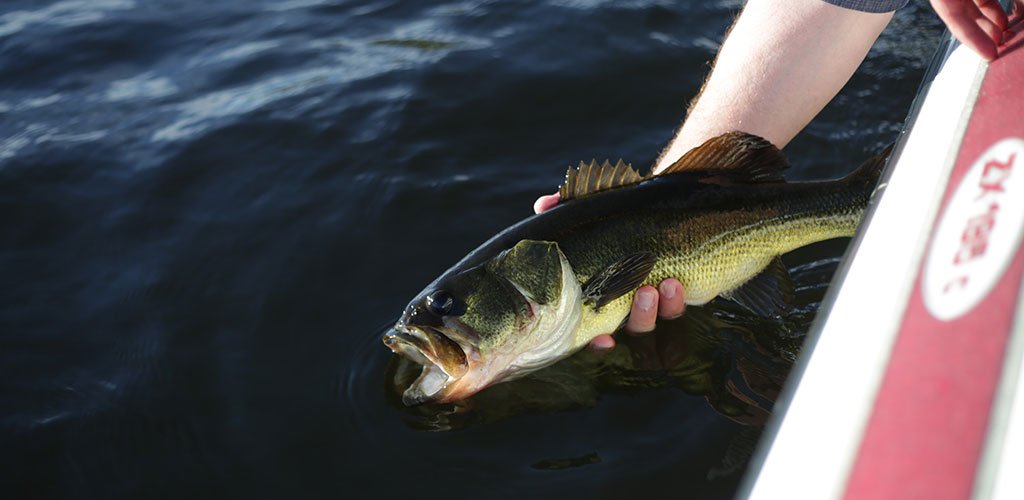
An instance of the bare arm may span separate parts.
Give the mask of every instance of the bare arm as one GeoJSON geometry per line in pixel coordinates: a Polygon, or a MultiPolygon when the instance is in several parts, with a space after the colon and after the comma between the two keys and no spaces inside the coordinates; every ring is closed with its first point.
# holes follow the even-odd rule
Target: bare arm
{"type": "MultiPolygon", "coordinates": [[[[744,10],[732,27],[717,57],[711,74],[700,93],[691,104],[686,120],[656,164],[656,171],[661,171],[690,149],[717,135],[734,130],[757,134],[783,148],[834,97],[853,74],[894,14],[860,12],[837,7],[819,0],[748,0],[744,10]]],[[[992,59],[1006,23],[1005,13],[992,7],[994,0],[931,0],[939,14],[957,36],[986,59],[992,59]],[[978,26],[985,36],[980,38],[972,24],[978,26]]],[[[677,280],[666,280],[657,287],[644,287],[638,291],[626,328],[630,332],[644,332],[653,329],[657,317],[675,317],[684,312],[685,289],[677,280]]],[[[543,212],[559,202],[556,194],[540,197],[534,211],[543,212]]],[[[593,349],[607,349],[614,346],[614,339],[604,334],[590,343],[593,349]]]]}
{"type": "Polygon", "coordinates": [[[819,0],[750,0],[727,36],[704,88],[692,104],[685,122],[657,163],[657,171],[664,169],[688,150],[721,133],[737,130],[760,135],[780,147],[786,145],[838,92],[853,74],[874,42],[892,17],[892,13],[872,14],[837,7],[819,0]]]}
{"type": "MultiPolygon", "coordinates": [[[[682,128],[658,161],[657,170],[665,168],[688,150],[721,133],[740,130],[761,135],[781,147],[800,131],[848,81],[893,14],[868,14],[844,9],[816,0],[749,0],[720,50],[714,68],[701,93],[694,101],[682,128]]],[[[653,330],[657,316],[673,317],[683,313],[685,291],[676,279],[662,282],[658,288],[644,287],[638,291],[625,330],[636,333],[653,330]]],[[[534,209],[539,213],[558,203],[557,194],[539,198],[534,209]]],[[[591,342],[592,349],[607,349],[614,346],[614,340],[605,334],[591,342]]]]}

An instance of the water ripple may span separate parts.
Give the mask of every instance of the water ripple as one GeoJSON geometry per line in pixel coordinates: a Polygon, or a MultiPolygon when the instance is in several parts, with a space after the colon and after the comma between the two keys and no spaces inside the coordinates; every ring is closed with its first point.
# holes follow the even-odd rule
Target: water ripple
{"type": "Polygon", "coordinates": [[[0,16],[0,37],[8,36],[19,32],[33,25],[40,24],[48,24],[64,27],[71,27],[93,23],[105,19],[109,11],[126,10],[136,7],[136,3],[132,0],[68,0],[59,2],[39,10],[10,12],[0,16]]]}
{"type": "MultiPolygon", "coordinates": [[[[200,134],[217,123],[218,119],[249,113],[286,99],[311,93],[314,89],[342,86],[408,67],[436,62],[458,44],[444,47],[440,50],[418,51],[414,56],[402,47],[381,46],[378,40],[359,40],[340,37],[310,41],[309,50],[334,52],[329,64],[262,79],[256,82],[207,94],[176,106],[179,116],[175,121],[155,131],[151,137],[153,141],[180,141],[200,134]]],[[[404,39],[434,32],[418,23],[395,31],[392,36],[404,39]]],[[[483,46],[483,42],[460,39],[461,48],[483,46]]]]}
{"type": "MultiPolygon", "coordinates": [[[[540,489],[553,496],[731,497],[736,479],[709,481],[703,473],[720,460],[737,423],[714,410],[693,383],[702,363],[664,375],[645,363],[681,361],[689,351],[680,334],[635,339],[642,373],[582,369],[580,358],[526,384],[497,386],[477,396],[474,410],[405,407],[393,400],[396,366],[374,327],[392,318],[421,286],[502,226],[528,214],[534,195],[556,184],[566,162],[605,156],[653,159],[701,83],[707,62],[740,1],[495,0],[271,0],[245,1],[21,0],[0,2],[0,228],[0,270],[7,286],[0,289],[0,404],[16,409],[0,416],[0,482],[52,499],[76,495],[105,498],[280,497],[320,498],[363,485],[389,489],[381,496],[419,496],[440,477],[459,477],[452,499],[488,492],[512,497],[540,489]],[[685,390],[657,390],[659,382],[685,390]]],[[[842,173],[898,128],[938,33],[928,6],[912,4],[904,9],[843,92],[789,148],[797,174],[816,179],[842,173]]],[[[710,319],[742,323],[721,333],[723,350],[706,351],[720,381],[748,382],[735,397],[770,396],[758,386],[758,349],[776,350],[792,361],[843,247],[834,242],[789,258],[800,302],[778,339],[739,350],[740,329],[763,333],[775,327],[744,317],[736,307],[710,319]]]]}
{"type": "Polygon", "coordinates": [[[179,91],[178,86],[168,77],[157,76],[150,71],[132,77],[111,82],[105,94],[106,100],[112,102],[141,100],[148,99],[156,99],[172,95],[179,91]]]}

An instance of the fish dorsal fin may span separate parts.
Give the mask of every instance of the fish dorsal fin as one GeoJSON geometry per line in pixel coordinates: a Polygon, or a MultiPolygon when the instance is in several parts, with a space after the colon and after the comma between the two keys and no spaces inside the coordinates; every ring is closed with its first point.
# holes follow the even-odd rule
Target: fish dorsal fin
{"type": "Polygon", "coordinates": [[[784,182],[783,173],[789,166],[788,161],[778,148],[764,138],[743,132],[734,131],[714,137],[688,152],[658,175],[669,175],[674,173],[699,171],[708,173],[708,178],[719,179],[724,182],[741,183],[784,182]]]}
{"type": "Polygon", "coordinates": [[[576,167],[570,166],[567,171],[565,181],[559,189],[560,201],[564,202],[572,199],[584,197],[599,192],[640,182],[644,178],[630,165],[625,163],[620,159],[614,166],[606,160],[600,165],[593,159],[589,164],[582,162],[576,167]]]}

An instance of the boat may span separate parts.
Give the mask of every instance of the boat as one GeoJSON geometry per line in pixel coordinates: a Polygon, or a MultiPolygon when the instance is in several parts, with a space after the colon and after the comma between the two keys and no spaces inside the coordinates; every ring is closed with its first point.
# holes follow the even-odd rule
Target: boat
{"type": "Polygon", "coordinates": [[[1024,498],[1024,380],[1021,367],[1024,356],[1024,250],[1024,33],[1019,33],[1000,48],[999,57],[990,64],[947,34],[924,79],[865,218],[830,289],[796,367],[740,489],[739,498],[759,499],[1019,499],[1024,498]]]}

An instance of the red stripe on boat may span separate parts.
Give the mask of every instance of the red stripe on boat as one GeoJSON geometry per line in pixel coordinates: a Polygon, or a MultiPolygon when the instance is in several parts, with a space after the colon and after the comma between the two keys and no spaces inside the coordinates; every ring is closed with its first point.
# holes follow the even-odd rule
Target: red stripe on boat
{"type": "Polygon", "coordinates": [[[971,494],[985,438],[1024,271],[1024,253],[1020,248],[1020,234],[1024,229],[1024,200],[1024,179],[1024,128],[1024,35],[1018,35],[988,68],[951,176],[929,246],[921,267],[857,457],[847,483],[845,498],[898,498],[967,499],[971,494]]]}

